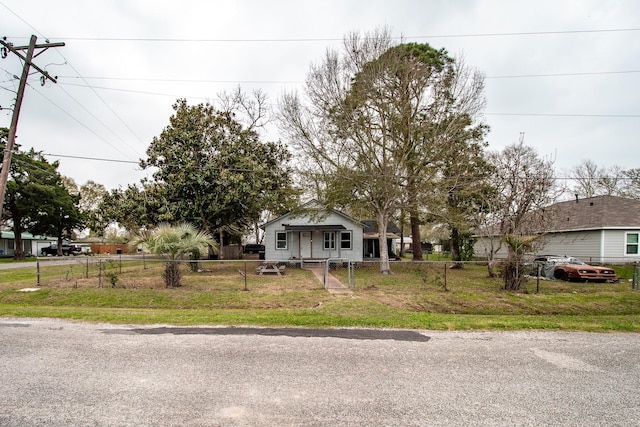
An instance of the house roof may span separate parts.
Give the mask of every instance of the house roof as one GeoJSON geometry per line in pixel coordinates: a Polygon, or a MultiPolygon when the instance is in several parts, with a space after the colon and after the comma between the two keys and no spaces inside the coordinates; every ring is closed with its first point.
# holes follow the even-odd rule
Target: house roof
{"type": "Polygon", "coordinates": [[[294,231],[313,231],[318,230],[331,231],[346,230],[346,227],[343,225],[331,225],[321,224],[299,225],[294,225],[284,224],[285,230],[294,231]]]}
{"type": "Polygon", "coordinates": [[[554,204],[545,209],[545,214],[553,215],[553,224],[548,231],[554,232],[592,229],[621,228],[640,228],[640,200],[631,199],[614,196],[604,195],[589,198],[579,199],[554,204]]]}
{"type": "MultiPolygon", "coordinates": [[[[314,215],[322,216],[322,212],[330,212],[336,214],[353,223],[364,227],[363,223],[338,210],[324,206],[314,199],[304,204],[300,208],[286,213],[260,226],[263,229],[270,225],[281,221],[287,217],[295,215],[298,216],[310,216],[313,218],[314,215]]],[[[315,227],[314,230],[319,228],[315,227]]]]}

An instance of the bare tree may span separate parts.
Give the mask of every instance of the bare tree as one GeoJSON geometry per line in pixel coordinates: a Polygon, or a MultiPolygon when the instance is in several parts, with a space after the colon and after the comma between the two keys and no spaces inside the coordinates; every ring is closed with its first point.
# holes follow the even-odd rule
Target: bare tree
{"type": "MultiPolygon", "coordinates": [[[[469,70],[449,56],[443,49],[437,50],[426,44],[394,44],[387,30],[383,29],[361,36],[357,32],[346,36],[342,52],[328,51],[322,63],[311,67],[306,83],[305,102],[296,94],[285,94],[281,100],[281,129],[291,143],[309,159],[304,165],[309,179],[329,202],[349,204],[354,210],[364,207],[375,214],[380,232],[381,272],[390,273],[386,241],[386,224],[400,208],[408,208],[414,242],[420,242],[419,217],[421,209],[430,199],[425,196],[433,180],[438,179],[443,157],[451,143],[477,134],[473,118],[484,105],[482,96],[483,83],[480,74],[469,70]]],[[[420,246],[416,244],[414,255],[421,259],[420,246]]]]}
{"type": "Polygon", "coordinates": [[[296,93],[286,93],[280,101],[280,127],[289,142],[306,156],[303,173],[322,194],[318,194],[329,204],[345,203],[349,199],[356,204],[365,205],[375,214],[378,223],[381,257],[380,272],[391,273],[386,241],[387,224],[402,199],[396,176],[397,170],[401,169],[402,161],[394,156],[392,142],[387,136],[379,122],[381,110],[375,105],[368,105],[368,111],[356,108],[350,89],[355,75],[362,71],[366,64],[376,59],[391,46],[392,40],[387,30],[383,29],[361,36],[357,33],[350,34],[345,39],[342,53],[328,50],[322,63],[312,65],[307,78],[304,103],[296,93]],[[363,112],[357,120],[356,114],[363,112]],[[351,97],[352,103],[346,101],[351,97]]]}
{"type": "Polygon", "coordinates": [[[269,107],[267,95],[259,89],[252,91],[250,95],[245,92],[239,86],[231,92],[221,92],[217,94],[218,101],[216,106],[224,113],[233,114],[234,116],[238,115],[237,119],[249,130],[254,130],[265,127],[272,119],[270,107],[269,107]]]}
{"type": "Polygon", "coordinates": [[[580,197],[589,198],[595,196],[597,193],[597,182],[600,175],[601,174],[600,169],[596,163],[590,160],[583,160],[581,163],[570,170],[569,176],[575,184],[573,188],[574,193],[580,197]]]}
{"type": "Polygon", "coordinates": [[[572,190],[577,197],[588,198],[601,195],[609,195],[629,197],[629,184],[634,182],[629,178],[629,174],[616,164],[609,167],[599,167],[594,161],[588,160],[583,160],[580,164],[571,169],[568,176],[575,184],[572,190]]]}
{"type": "Polygon", "coordinates": [[[486,244],[489,261],[489,274],[493,276],[494,257],[504,243],[507,247],[508,261],[503,272],[505,280],[504,287],[510,290],[518,290],[523,282],[522,265],[523,257],[526,252],[535,249],[535,243],[552,218],[545,216],[544,208],[553,203],[559,195],[556,185],[553,160],[539,156],[534,148],[524,144],[524,134],[521,135],[519,142],[508,146],[502,151],[489,153],[489,161],[493,164],[495,171],[492,181],[497,195],[488,200],[486,223],[482,235],[490,243],[486,244]]]}
{"type": "Polygon", "coordinates": [[[640,199],[640,168],[635,168],[623,171],[624,179],[624,190],[622,195],[629,198],[640,199]]]}

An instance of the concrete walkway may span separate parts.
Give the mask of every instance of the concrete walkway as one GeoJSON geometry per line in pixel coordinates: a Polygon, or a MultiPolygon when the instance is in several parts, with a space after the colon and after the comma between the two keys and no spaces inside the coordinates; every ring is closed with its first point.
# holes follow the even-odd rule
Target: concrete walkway
{"type": "MultiPolygon", "coordinates": [[[[353,291],[340,282],[336,277],[329,273],[328,276],[328,283],[326,289],[331,293],[349,293],[353,291]]],[[[311,271],[320,282],[324,285],[324,266],[320,265],[316,266],[306,266],[305,264],[304,270],[311,271]]]]}

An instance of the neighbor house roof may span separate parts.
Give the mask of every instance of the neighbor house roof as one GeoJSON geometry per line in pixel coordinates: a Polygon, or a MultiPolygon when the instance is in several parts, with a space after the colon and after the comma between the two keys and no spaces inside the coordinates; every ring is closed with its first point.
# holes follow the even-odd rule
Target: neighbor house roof
{"type": "MultiPolygon", "coordinates": [[[[21,233],[21,236],[23,240],[51,240],[51,238],[44,236],[36,235],[32,235],[34,234],[23,232],[25,233],[21,233]]],[[[15,233],[12,231],[2,231],[0,234],[0,238],[12,240],[15,239],[15,233]]]]}
{"type": "MultiPolygon", "coordinates": [[[[364,238],[379,238],[379,231],[377,221],[369,220],[361,221],[365,226],[363,233],[364,238]]],[[[389,221],[387,224],[387,238],[400,238],[401,230],[393,222],[389,221]]]]}
{"type": "Polygon", "coordinates": [[[554,204],[545,209],[545,215],[552,215],[552,225],[548,231],[554,232],[615,228],[640,228],[640,200],[630,199],[622,197],[604,195],[583,199],[577,198],[573,200],[554,204]]]}

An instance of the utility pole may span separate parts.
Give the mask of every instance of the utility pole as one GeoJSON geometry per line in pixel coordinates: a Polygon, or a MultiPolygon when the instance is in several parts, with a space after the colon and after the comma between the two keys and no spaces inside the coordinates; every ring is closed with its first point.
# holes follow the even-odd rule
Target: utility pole
{"type": "Polygon", "coordinates": [[[32,63],[32,59],[36,57],[51,47],[60,47],[65,46],[65,43],[54,43],[36,44],[37,36],[31,35],[29,46],[15,46],[11,43],[7,43],[5,38],[0,40],[0,44],[2,44],[2,57],[6,59],[9,51],[18,56],[24,62],[22,74],[19,85],[15,105],[13,109],[12,118],[8,136],[7,146],[5,148],[0,176],[0,215],[3,208],[6,188],[11,161],[12,153],[15,142],[18,120],[20,111],[29,72],[31,66],[41,74],[41,81],[43,86],[47,79],[57,84],[56,78],[50,76],[48,72],[43,70],[36,65],[32,63]],[[35,49],[44,49],[34,54],[35,49]],[[21,52],[26,50],[26,56],[21,52]]]}

